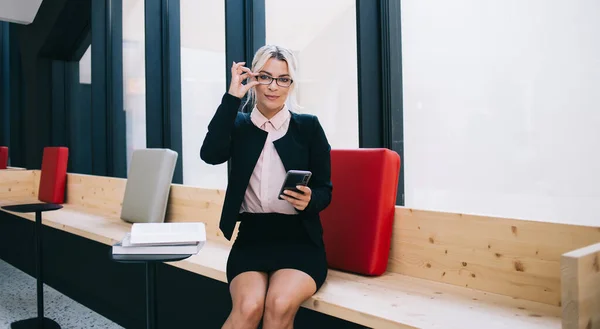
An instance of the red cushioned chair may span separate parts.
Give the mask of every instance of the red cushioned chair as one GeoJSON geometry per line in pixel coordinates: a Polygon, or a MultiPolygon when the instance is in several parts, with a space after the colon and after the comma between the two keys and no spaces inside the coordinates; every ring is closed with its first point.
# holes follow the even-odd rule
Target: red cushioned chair
{"type": "Polygon", "coordinates": [[[23,213],[28,213],[35,212],[36,260],[37,296],[37,308],[38,316],[34,318],[18,321],[11,324],[11,328],[15,329],[22,328],[31,328],[60,329],[60,326],[54,320],[44,317],[43,312],[43,303],[42,238],[42,212],[57,210],[63,208],[60,204],[64,202],[64,196],[66,181],[68,157],[68,148],[62,147],[44,147],[38,198],[42,203],[25,204],[6,206],[1,207],[8,211],[23,213]]]}
{"type": "Polygon", "coordinates": [[[7,169],[8,163],[8,147],[4,146],[0,146],[0,169],[7,169]]]}
{"type": "Polygon", "coordinates": [[[374,276],[383,274],[387,268],[395,210],[396,197],[400,168],[400,158],[397,153],[387,149],[372,149],[331,150],[331,175],[333,190],[331,204],[320,214],[324,232],[324,240],[329,268],[355,273],[374,276]]]}

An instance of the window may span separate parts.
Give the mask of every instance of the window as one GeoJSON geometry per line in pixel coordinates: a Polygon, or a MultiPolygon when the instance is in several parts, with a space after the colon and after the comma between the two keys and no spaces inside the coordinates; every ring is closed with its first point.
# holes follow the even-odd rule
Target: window
{"type": "Polygon", "coordinates": [[[208,188],[225,189],[227,184],[227,163],[215,166],[204,163],[199,156],[199,152],[206,133],[208,125],[216,110],[226,89],[225,40],[225,22],[224,1],[212,1],[180,0],[181,15],[180,19],[181,29],[182,126],[183,160],[183,184],[208,188]]]}
{"type": "Polygon", "coordinates": [[[90,128],[92,123],[92,81],[91,68],[92,66],[91,45],[89,45],[78,63],[65,63],[65,88],[70,91],[65,94],[68,131],[67,135],[69,150],[69,170],[76,173],[89,174],[93,174],[92,155],[92,132],[90,128]]]}
{"type": "Polygon", "coordinates": [[[298,101],[301,107],[299,112],[317,115],[333,148],[359,148],[358,109],[356,13],[355,0],[306,0],[302,1],[290,0],[266,0],[266,43],[280,45],[290,49],[295,53],[298,61],[298,72],[295,81],[298,92],[298,101]]]}
{"type": "Polygon", "coordinates": [[[499,2],[450,2],[440,1],[402,1],[403,56],[404,66],[404,126],[406,165],[406,206],[423,209],[591,225],[598,225],[600,208],[600,158],[597,151],[600,147],[600,94],[596,91],[600,82],[600,42],[595,32],[600,28],[600,22],[597,18],[598,2],[581,2],[576,7],[557,2],[515,2],[514,6],[499,2]]]}
{"type": "Polygon", "coordinates": [[[79,82],[82,84],[91,84],[91,45],[90,45],[82,57],[79,62],[79,82]]]}
{"type": "Polygon", "coordinates": [[[128,169],[133,150],[146,148],[146,133],[145,66],[145,39],[144,16],[144,0],[123,0],[123,74],[124,110],[126,113],[126,134],[127,156],[127,167],[128,169]]]}

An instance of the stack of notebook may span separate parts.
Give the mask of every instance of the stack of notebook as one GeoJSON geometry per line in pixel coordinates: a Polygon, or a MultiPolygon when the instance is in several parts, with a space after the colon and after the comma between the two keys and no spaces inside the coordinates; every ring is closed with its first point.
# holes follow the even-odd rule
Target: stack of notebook
{"type": "Polygon", "coordinates": [[[161,255],[195,254],[199,252],[206,240],[206,235],[204,223],[134,223],[130,233],[127,233],[123,239],[112,247],[112,254],[156,254],[161,255]]]}

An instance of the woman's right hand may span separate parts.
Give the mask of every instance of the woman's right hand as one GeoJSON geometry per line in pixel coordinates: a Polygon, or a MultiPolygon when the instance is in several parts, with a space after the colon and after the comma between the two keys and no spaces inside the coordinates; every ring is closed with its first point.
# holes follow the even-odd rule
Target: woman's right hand
{"type": "Polygon", "coordinates": [[[246,62],[241,62],[239,63],[233,62],[231,69],[231,81],[229,89],[229,94],[239,98],[243,98],[247,91],[251,88],[259,84],[257,80],[250,80],[245,86],[242,82],[249,77],[253,77],[258,75],[258,73],[254,73],[248,68],[243,66],[246,62]]]}

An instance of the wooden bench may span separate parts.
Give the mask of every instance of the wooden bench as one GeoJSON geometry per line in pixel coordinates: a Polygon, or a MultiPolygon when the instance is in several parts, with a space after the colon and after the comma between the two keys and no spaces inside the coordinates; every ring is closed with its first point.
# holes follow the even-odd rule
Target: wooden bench
{"type": "MultiPolygon", "coordinates": [[[[368,277],[330,270],[326,283],[317,294],[304,303],[303,307],[373,328],[560,328],[587,328],[598,328],[596,309],[600,303],[600,272],[597,261],[600,248],[600,228],[561,224],[436,212],[397,207],[388,272],[379,277],[368,277]]],[[[126,179],[70,174],[67,181],[67,201],[62,210],[44,214],[43,224],[108,245],[116,244],[130,229],[130,225],[119,219],[126,179]]],[[[208,242],[201,252],[187,260],[169,264],[226,283],[226,262],[231,243],[222,237],[217,227],[225,192],[173,184],[171,190],[166,220],[170,222],[201,221],[206,224],[208,242]]],[[[0,175],[0,205],[35,202],[40,171],[2,171],[0,175]]],[[[13,214],[34,221],[33,214],[13,214]]]]}

